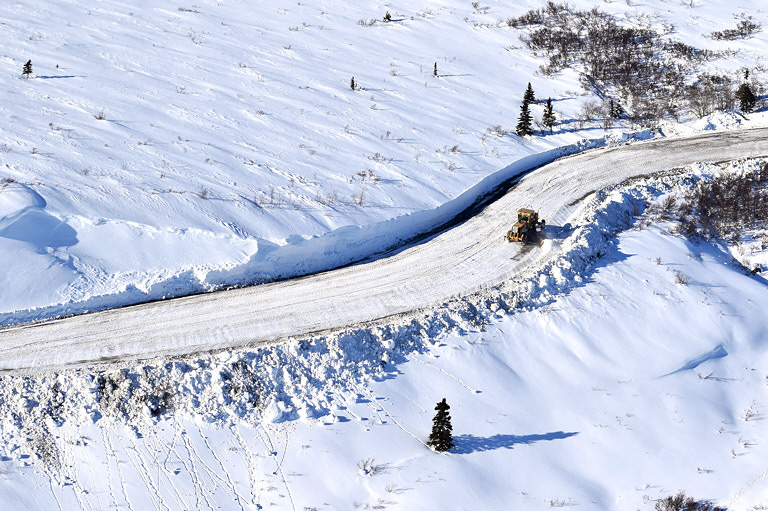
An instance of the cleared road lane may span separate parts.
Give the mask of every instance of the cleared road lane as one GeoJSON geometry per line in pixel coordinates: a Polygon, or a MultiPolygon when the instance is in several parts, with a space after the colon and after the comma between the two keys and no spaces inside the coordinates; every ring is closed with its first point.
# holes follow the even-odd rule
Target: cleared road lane
{"type": "Polygon", "coordinates": [[[471,293],[515,276],[540,258],[551,257],[551,251],[505,242],[502,237],[513,223],[518,207],[531,207],[540,211],[548,226],[564,225],[587,194],[635,176],[686,166],[699,161],[714,162],[768,154],[768,128],[713,133],[684,138],[664,139],[593,151],[555,161],[525,176],[510,192],[467,221],[428,240],[383,259],[282,282],[163,301],[77,316],[60,320],[0,330],[0,373],[29,373],[119,360],[124,361],[232,347],[240,347],[357,325],[443,303],[453,297],[471,293]]]}

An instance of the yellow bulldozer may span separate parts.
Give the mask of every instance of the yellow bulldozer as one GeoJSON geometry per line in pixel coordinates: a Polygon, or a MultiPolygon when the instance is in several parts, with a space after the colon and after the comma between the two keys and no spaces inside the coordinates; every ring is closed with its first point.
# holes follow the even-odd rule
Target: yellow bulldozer
{"type": "Polygon", "coordinates": [[[536,227],[539,226],[539,230],[543,230],[545,226],[545,220],[539,220],[538,213],[532,209],[522,208],[518,210],[518,220],[514,225],[512,229],[508,231],[505,237],[509,242],[525,242],[536,235],[536,227]]]}

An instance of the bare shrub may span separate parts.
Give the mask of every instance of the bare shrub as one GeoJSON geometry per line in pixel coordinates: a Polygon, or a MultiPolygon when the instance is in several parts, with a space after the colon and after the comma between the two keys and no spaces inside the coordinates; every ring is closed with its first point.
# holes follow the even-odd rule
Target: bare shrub
{"type": "Polygon", "coordinates": [[[555,3],[550,1],[545,8],[531,10],[519,17],[507,19],[507,26],[526,29],[528,33],[520,38],[535,55],[543,57],[548,61],[539,68],[541,73],[549,75],[566,68],[576,68],[580,73],[580,82],[585,90],[603,96],[610,91],[627,107],[630,118],[647,125],[665,113],[673,113],[686,106],[679,101],[678,92],[684,88],[686,75],[696,70],[700,64],[710,58],[711,53],[665,37],[669,29],[663,26],[660,32],[651,20],[639,18],[633,27],[621,23],[613,16],[597,9],[578,10],[565,3],[555,3]],[[675,66],[668,65],[674,60],[675,66]]]}
{"type": "Polygon", "coordinates": [[[725,511],[725,509],[715,506],[711,502],[704,500],[697,500],[692,497],[685,496],[687,495],[682,491],[673,496],[669,496],[661,500],[656,502],[655,511],[725,511]]]}
{"type": "Polygon", "coordinates": [[[681,224],[678,231],[688,236],[720,237],[726,239],[738,239],[734,236],[744,228],[765,228],[768,221],[768,166],[764,163],[756,170],[739,175],[724,174],[709,181],[700,182],[696,188],[686,196],[684,204],[680,206],[681,224]]]}
{"type": "Polygon", "coordinates": [[[713,31],[710,36],[715,40],[733,40],[746,38],[750,36],[761,29],[761,25],[752,21],[752,17],[750,16],[740,21],[735,29],[728,29],[721,31],[713,31]]]}
{"type": "Polygon", "coordinates": [[[368,476],[375,475],[383,471],[383,467],[375,463],[375,458],[360,459],[357,464],[361,475],[368,476]]]}

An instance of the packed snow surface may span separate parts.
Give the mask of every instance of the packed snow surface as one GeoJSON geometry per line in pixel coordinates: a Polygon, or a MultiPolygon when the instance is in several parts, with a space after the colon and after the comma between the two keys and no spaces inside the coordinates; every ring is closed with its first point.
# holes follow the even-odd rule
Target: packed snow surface
{"type": "MultiPolygon", "coordinates": [[[[532,274],[557,252],[570,249],[569,238],[578,228],[585,228],[571,216],[584,197],[632,177],[685,166],[697,161],[741,158],[762,153],[768,129],[752,129],[633,144],[570,157],[542,167],[519,181],[508,194],[465,222],[433,238],[388,257],[301,279],[159,302],[0,331],[0,371],[36,371],[166,354],[187,353],[218,348],[235,347],[331,330],[379,320],[444,303],[450,299],[502,284],[509,279],[532,274]],[[503,234],[515,221],[517,204],[525,204],[539,211],[548,222],[540,247],[503,242],[503,234]]],[[[555,274],[548,278],[568,278],[555,274]]]]}
{"type": "MultiPolygon", "coordinates": [[[[646,209],[721,172],[744,172],[766,162],[765,113],[716,112],[699,120],[667,118],[652,130],[628,122],[578,119],[585,104],[602,99],[582,89],[577,68],[547,76],[505,19],[522,14],[539,2],[344,3],[333,0],[253,4],[242,0],[150,3],[21,0],[2,3],[0,174],[0,362],[0,506],[4,509],[549,509],[557,507],[641,511],[679,490],[739,511],[768,506],[766,351],[766,279],[744,269],[767,264],[768,232],[745,231],[740,242],[692,241],[673,234],[674,224],[646,209]],[[522,93],[530,80],[540,101],[552,97],[559,122],[552,134],[513,135],[522,93]],[[501,239],[521,205],[537,208],[548,223],[541,245],[515,246],[501,239]],[[447,455],[425,448],[435,404],[445,396],[452,409],[456,447],[447,455]],[[463,211],[510,179],[511,191],[472,219],[463,211]],[[18,324],[147,301],[153,303],[26,326],[18,324]],[[271,284],[214,293],[208,291],[262,282],[271,284]],[[20,72],[29,59],[35,72],[27,80],[20,72]],[[325,274],[310,274],[363,261],[325,274]]],[[[764,80],[766,29],[738,40],[716,41],[710,35],[747,19],[768,24],[759,2],[665,1],[575,2],[576,9],[598,7],[623,24],[658,28],[666,37],[714,52],[698,69],[764,80]]],[[[531,106],[540,120],[542,102],[531,106]]]]}

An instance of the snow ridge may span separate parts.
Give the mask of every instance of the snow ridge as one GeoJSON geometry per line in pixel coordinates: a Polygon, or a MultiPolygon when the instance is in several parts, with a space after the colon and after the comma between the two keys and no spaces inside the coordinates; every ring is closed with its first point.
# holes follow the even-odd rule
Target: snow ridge
{"type": "Polygon", "coordinates": [[[695,181],[690,171],[685,173],[644,178],[601,190],[586,199],[572,219],[579,227],[564,226],[543,244],[552,244],[550,257],[518,279],[445,304],[437,308],[386,319],[376,324],[337,332],[325,336],[297,339],[252,350],[229,350],[207,355],[155,359],[140,365],[116,365],[104,369],[67,371],[31,376],[3,376],[0,380],[0,410],[4,417],[0,434],[10,451],[32,455],[45,468],[56,472],[59,462],[52,430],[66,422],[100,422],[128,425],[138,433],[157,427],[157,421],[189,419],[222,427],[240,424],[278,423],[296,419],[313,420],[330,417],[337,420],[344,415],[345,402],[366,381],[395,375],[398,365],[414,353],[423,353],[449,335],[477,329],[517,311],[545,306],[584,281],[616,243],[616,234],[631,227],[650,201],[674,189],[686,189],[695,181]]]}

